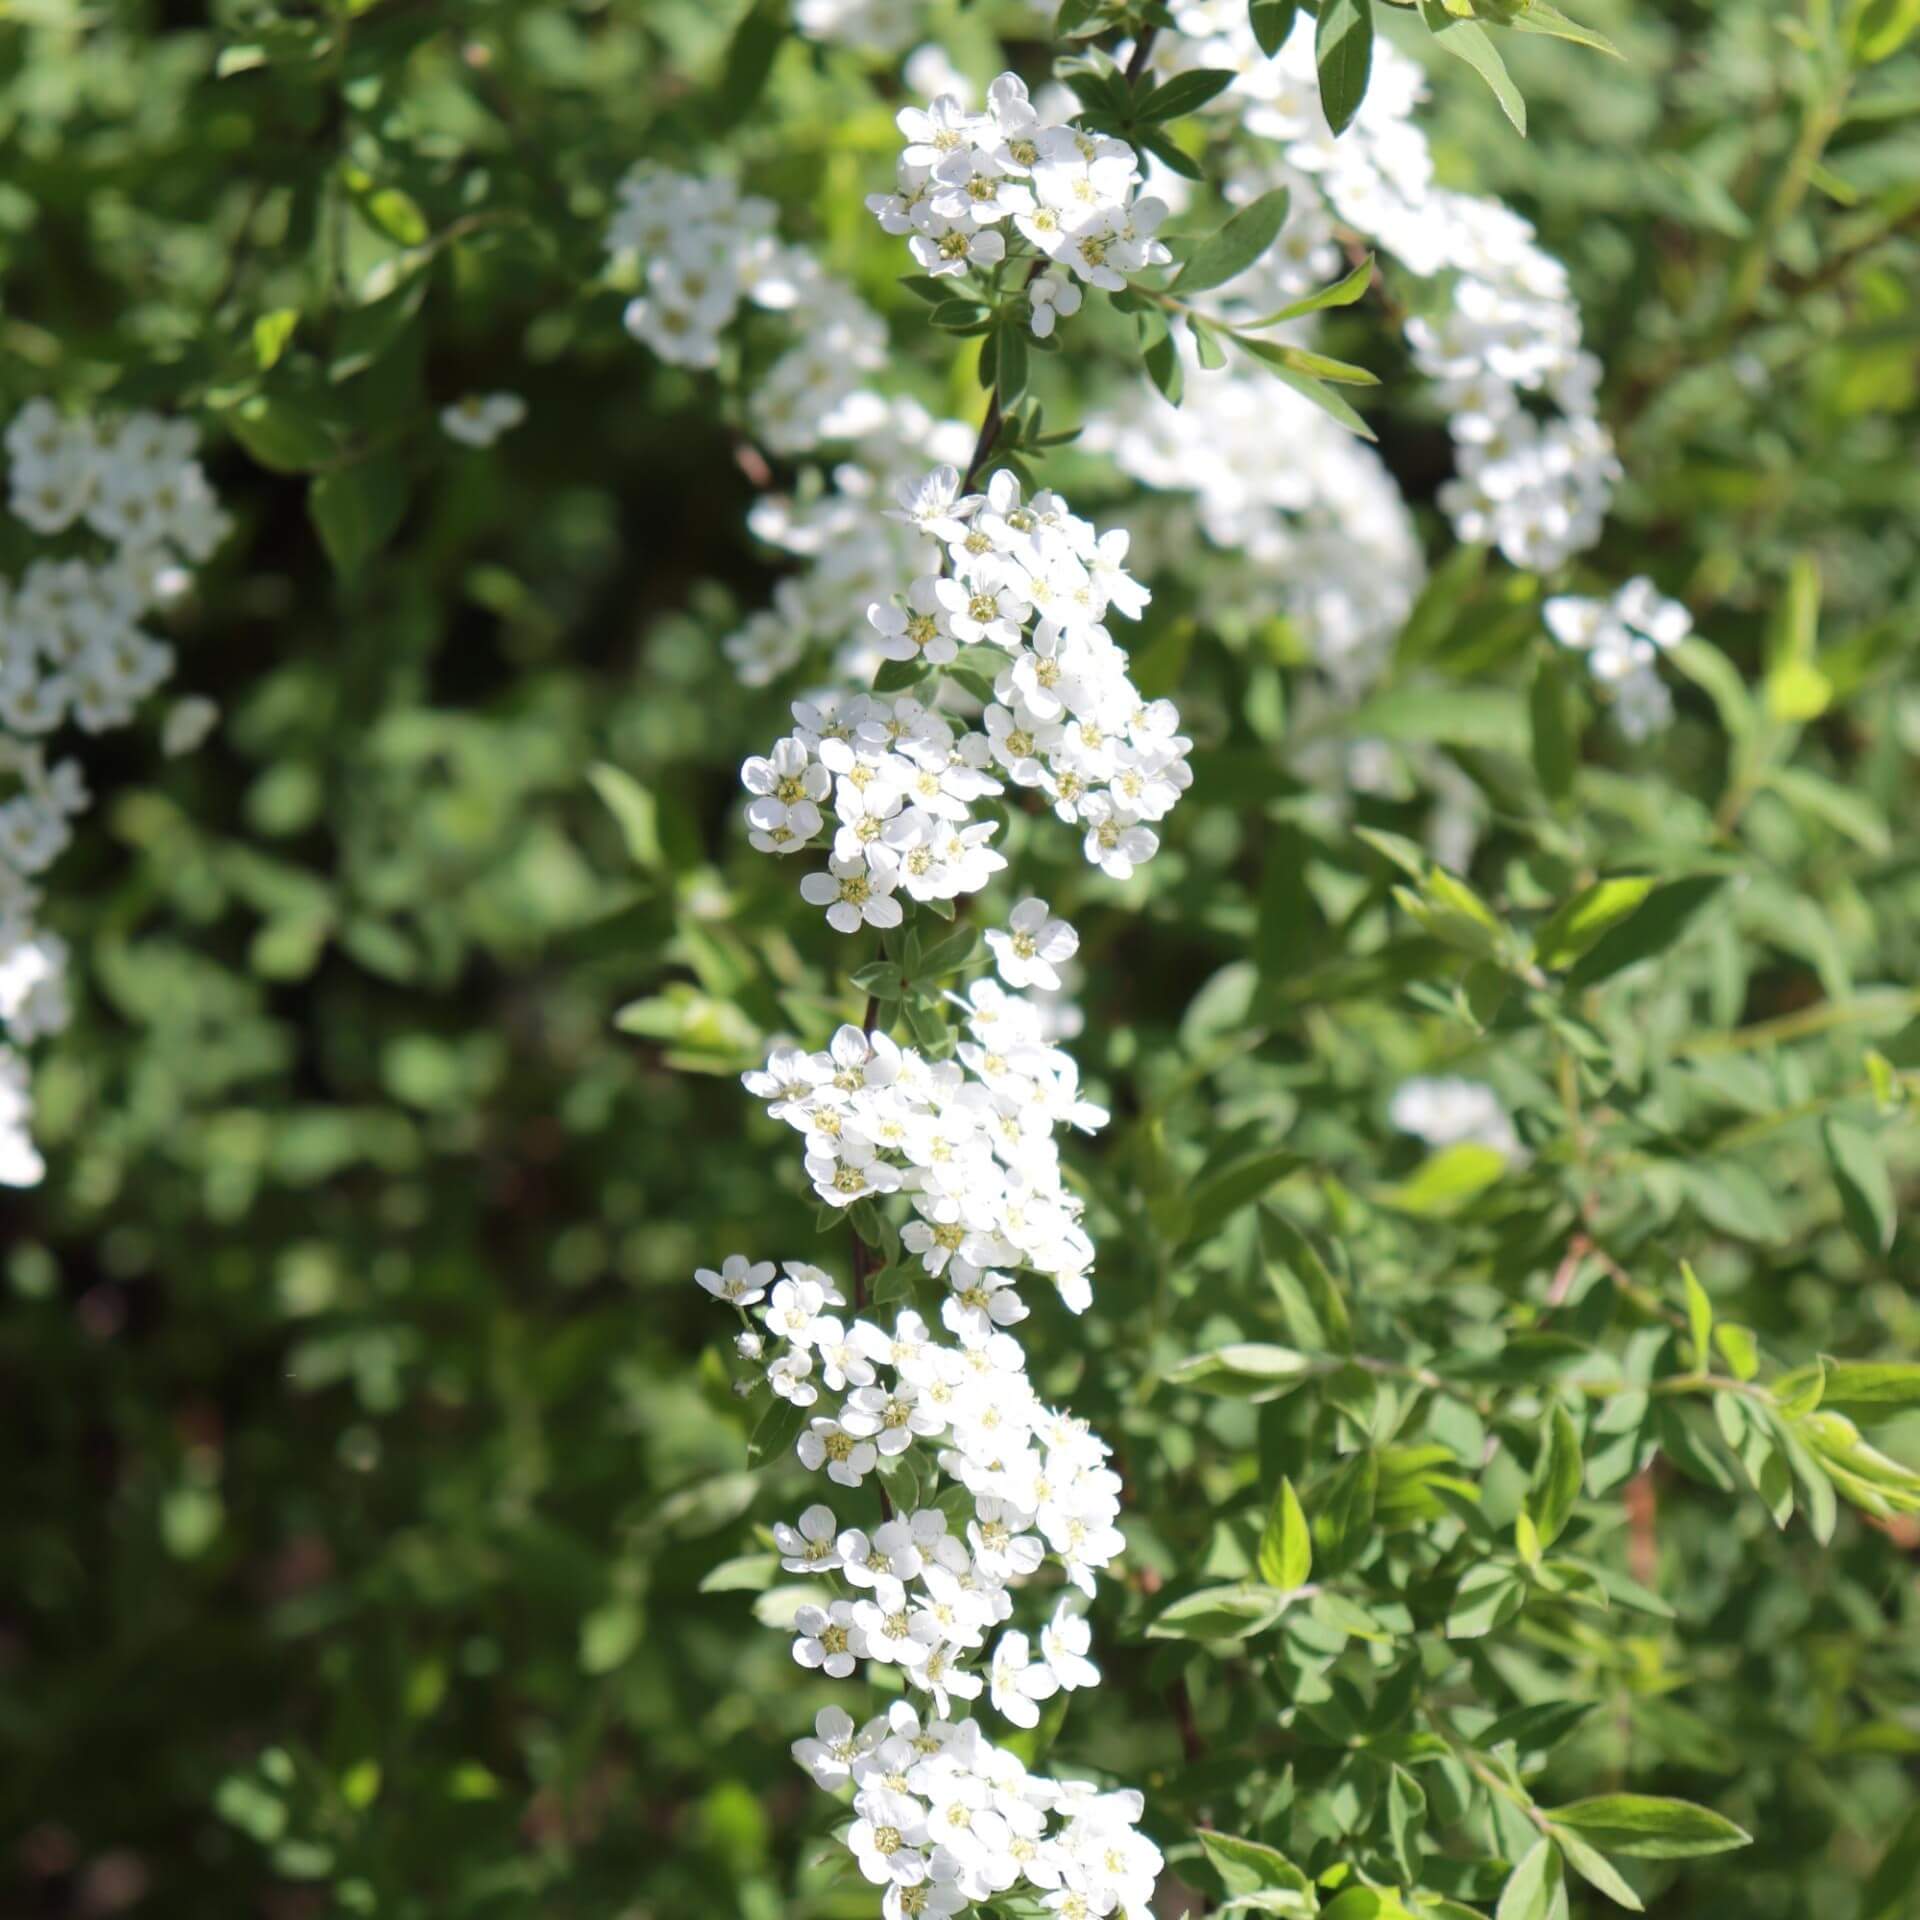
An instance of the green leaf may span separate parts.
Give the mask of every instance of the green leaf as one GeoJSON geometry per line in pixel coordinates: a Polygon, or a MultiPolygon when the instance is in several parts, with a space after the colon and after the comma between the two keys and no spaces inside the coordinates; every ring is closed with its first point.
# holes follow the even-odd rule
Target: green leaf
{"type": "Polygon", "coordinates": [[[1593,884],[1558,909],[1535,936],[1535,958],[1541,966],[1563,972],[1589,952],[1604,936],[1631,918],[1647,900],[1657,884],[1652,876],[1620,876],[1593,884]]]}
{"type": "Polygon", "coordinates": [[[1332,1475],[1318,1497],[1312,1523],[1313,1551],[1325,1575],[1336,1574],[1359,1559],[1370,1541],[1378,1486],[1378,1462],[1370,1448],[1351,1456],[1332,1475]]]}
{"type": "Polygon", "coordinates": [[[1298,0],[1250,0],[1249,7],[1250,26],[1262,53],[1270,58],[1278,54],[1292,31],[1298,11],[1298,0]]]}
{"type": "Polygon", "coordinates": [[[1318,380],[1294,370],[1287,352],[1271,343],[1245,335],[1235,335],[1241,349],[1267,365],[1276,377],[1352,433],[1370,441],[1377,437],[1362,418],[1341,395],[1318,380]]]}
{"type": "Polygon", "coordinates": [[[1306,1164],[1298,1154],[1278,1149],[1249,1156],[1203,1178],[1188,1194],[1188,1228],[1182,1244],[1193,1247],[1212,1235],[1244,1207],[1262,1198],[1274,1185],[1306,1164]]]}
{"type": "Polygon", "coordinates": [[[394,454],[382,454],[316,477],[308,489],[308,511],[338,577],[352,580],[394,536],[406,514],[411,489],[404,469],[394,454]]]}
{"type": "Polygon", "coordinates": [[[1580,699],[1576,674],[1564,654],[1557,651],[1541,655],[1530,690],[1531,758],[1534,771],[1549,799],[1559,804],[1571,796],[1580,753],[1580,699]]]}
{"type": "Polygon", "coordinates": [[[1913,1891],[1920,1883],[1920,1806],[1916,1806],[1896,1833],[1863,1890],[1856,1920],[1907,1920],[1913,1910],[1913,1891]]]}
{"type": "Polygon", "coordinates": [[[1601,52],[1617,59],[1625,58],[1604,35],[1573,20],[1545,0],[1533,0],[1503,18],[1502,23],[1520,32],[1546,35],[1601,52]]]}
{"type": "Polygon", "coordinates": [[[1898,1228],[1896,1202],[1881,1143],[1876,1136],[1845,1122],[1830,1118],[1823,1124],[1822,1135],[1828,1160],[1841,1196],[1843,1211],[1850,1230],[1870,1254],[1886,1254],[1892,1247],[1898,1228]]]}
{"type": "Polygon", "coordinates": [[[1287,1281],[1297,1284],[1302,1304],[1314,1324],[1312,1331],[1320,1343],[1338,1353],[1351,1353],[1353,1344],[1350,1316],[1342,1289],[1311,1241],[1291,1219],[1271,1208],[1263,1208],[1260,1221],[1261,1243],[1270,1278],[1286,1307],[1288,1299],[1287,1281]]]}
{"type": "Polygon", "coordinates": [[[1505,1174],[1509,1165],[1505,1155],[1494,1148],[1477,1142],[1460,1142],[1431,1154],[1406,1182],[1374,1191],[1375,1202],[1394,1211],[1422,1217],[1440,1217],[1459,1210],[1505,1174]]]}
{"type": "MultiPolygon", "coordinates": [[[[1303,1896],[1302,1913],[1312,1912],[1312,1887],[1307,1877],[1278,1851],[1259,1842],[1202,1828],[1194,1830],[1203,1852],[1229,1897],[1276,1890],[1303,1896]]],[[[1286,1911],[1280,1908],[1265,1908],[1269,1911],[1286,1911]]]]}
{"type": "Polygon", "coordinates": [[[1321,311],[1352,305],[1361,299],[1372,284],[1375,274],[1374,256],[1369,254],[1338,281],[1254,321],[1244,323],[1245,330],[1258,330],[1321,311]]]}
{"type": "Polygon", "coordinates": [[[1284,187],[1266,193],[1233,215],[1223,226],[1200,241],[1187,259],[1174,284],[1182,297],[1214,288],[1246,271],[1268,250],[1286,220],[1290,195],[1284,187]]]}
{"type": "Polygon", "coordinates": [[[256,318],[251,331],[251,340],[257,365],[263,372],[275,365],[281,357],[298,324],[299,312],[294,308],[281,308],[256,318]]]}
{"type": "Polygon", "coordinates": [[[1284,1592],[1305,1586],[1312,1569],[1312,1542],[1305,1516],[1291,1479],[1283,1478],[1262,1534],[1257,1556],[1258,1571],[1267,1584],[1284,1592]]]}
{"type": "Polygon", "coordinates": [[[1549,1920],[1563,1885],[1560,1856],[1552,1841],[1542,1836],[1515,1866],[1502,1891],[1493,1920],[1549,1920]]]}
{"type": "Polygon", "coordinates": [[[751,111],[765,87],[773,63],[784,40],[788,37],[787,0],[755,0],[741,19],[729,41],[711,117],[716,132],[723,132],[741,123],[751,111]]]}
{"type": "Polygon", "coordinates": [[[1132,112],[1135,122],[1160,123],[1191,113],[1215,98],[1239,77],[1236,69],[1195,68],[1179,73],[1151,90],[1132,112]]]}
{"type": "Polygon", "coordinates": [[[1179,406],[1184,392],[1184,365],[1166,318],[1157,311],[1140,315],[1139,330],[1143,363],[1155,387],[1170,405],[1179,406]]]}
{"type": "Polygon", "coordinates": [[[1552,1831],[1565,1860],[1581,1877],[1617,1904],[1633,1912],[1644,1911],[1643,1903],[1613,1865],[1592,1845],[1573,1833],[1557,1828],[1552,1831]]]}
{"type": "Polygon", "coordinates": [[[1868,1426],[1920,1407],[1920,1364],[1893,1362],[1845,1362],[1825,1360],[1820,1406],[1868,1426]]]}
{"type": "Polygon", "coordinates": [[[1485,1563],[1469,1568],[1457,1585],[1444,1627],[1448,1638],[1457,1640],[1483,1637],[1519,1614],[1524,1604],[1526,1591],[1523,1581],[1510,1568],[1494,1563],[1485,1563]]]}
{"type": "Polygon", "coordinates": [[[1670,1859],[1694,1857],[1736,1849],[1750,1844],[1751,1836],[1733,1822],[1707,1808],[1683,1800],[1623,1793],[1595,1796],[1547,1810],[1547,1817],[1554,1825],[1571,1831],[1603,1851],[1636,1857],[1670,1859]]]}
{"type": "Polygon", "coordinates": [[[807,1410],[786,1399],[773,1397],[749,1437],[747,1451],[749,1467],[757,1467],[791,1452],[809,1417],[807,1410]]]}
{"type": "Polygon", "coordinates": [[[1321,0],[1315,35],[1315,55],[1322,109],[1335,136],[1349,126],[1365,95],[1370,75],[1374,28],[1370,0],[1321,0]]]}
{"type": "Polygon", "coordinates": [[[227,427],[255,462],[276,473],[308,473],[335,458],[341,442],[333,428],[309,407],[258,392],[224,415],[227,427]]]}
{"type": "Polygon", "coordinates": [[[1596,985],[1631,966],[1665,952],[1683,935],[1693,919],[1716,895],[1724,883],[1724,875],[1702,875],[1674,881],[1655,888],[1625,922],[1607,932],[1579,960],[1567,977],[1567,987],[1577,991],[1596,985]]]}
{"type": "Polygon", "coordinates": [[[619,826],[629,855],[638,867],[658,872],[665,862],[659,832],[658,805],[652,793],[622,769],[601,761],[588,768],[588,780],[619,826]]]}
{"type": "Polygon", "coordinates": [[[1451,15],[1435,0],[1419,0],[1422,17],[1437,44],[1469,66],[1485,80],[1505,114],[1523,138],[1527,133],[1527,118],[1525,102],[1488,34],[1476,22],[1451,15]]]}
{"type": "Polygon", "coordinates": [[[1567,1409],[1556,1400],[1547,1414],[1541,1468],[1528,1506],[1542,1547],[1550,1546],[1560,1534],[1572,1512],[1581,1487],[1583,1464],[1579,1436],[1567,1409]]]}
{"type": "Polygon", "coordinates": [[[1713,1315],[1710,1299],[1696,1277],[1690,1264],[1682,1261],[1681,1269],[1689,1329],[1694,1348],[1696,1368],[1705,1371],[1711,1364],[1713,1315]]]}
{"type": "Polygon", "coordinates": [[[1245,1586],[1218,1586],[1198,1591],[1172,1603],[1146,1628],[1146,1638],[1213,1642],[1246,1638],[1262,1633],[1277,1623],[1288,1609],[1288,1598],[1271,1591],[1245,1586]]]}
{"type": "Polygon", "coordinates": [[[1189,1356],[1165,1370],[1162,1376],[1165,1384],[1259,1402],[1279,1398],[1300,1386],[1311,1371],[1310,1363],[1295,1350],[1267,1343],[1239,1342],[1189,1356]]]}

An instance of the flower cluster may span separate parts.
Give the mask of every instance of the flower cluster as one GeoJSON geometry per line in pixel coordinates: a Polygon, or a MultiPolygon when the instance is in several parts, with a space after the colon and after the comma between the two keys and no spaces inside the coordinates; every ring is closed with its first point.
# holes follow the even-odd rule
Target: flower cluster
{"type": "Polygon", "coordinates": [[[41,740],[69,722],[92,734],[121,727],[173,670],[173,650],[143,630],[142,620],[183,591],[189,578],[181,562],[204,562],[229,527],[196,458],[194,428],[144,412],[105,421],[65,416],[47,400],[33,400],[15,416],[4,434],[10,510],[35,533],[50,539],[80,530],[107,547],[37,556],[14,582],[0,581],[0,975],[0,1184],[30,1184],[43,1170],[26,1132],[32,1106],[23,1062],[12,1050],[66,1024],[65,944],[37,928],[38,881],[71,839],[71,822],[90,802],[78,762],[50,759],[41,740]]]}
{"type": "Polygon", "coordinates": [[[741,194],[735,182],[674,173],[643,162],[624,179],[604,243],[617,269],[639,275],[643,290],[627,305],[626,328],[662,360],[684,367],[710,370],[720,362],[722,338],[744,302],[787,316],[799,338],[756,385],[749,401],[749,420],[770,449],[791,454],[848,434],[847,408],[862,397],[861,376],[885,364],[885,325],[850,290],[827,274],[806,250],[782,243],[775,230],[776,206],[764,197],[741,194]]]}
{"type": "Polygon", "coordinates": [[[850,451],[825,477],[809,470],[795,493],[767,493],[753,503],[747,523],[757,538],[807,564],[775,583],[771,606],[752,614],[722,645],[738,676],[747,685],[766,685],[822,646],[836,649],[833,664],[838,679],[869,682],[879,661],[865,609],[919,564],[924,550],[919,530],[880,511],[877,505],[932,464],[964,464],[975,432],[958,421],[936,421],[915,400],[856,395],[842,413],[850,451]]]}
{"type": "MultiPolygon", "coordinates": [[[[807,1170],[821,1196],[843,1206],[877,1193],[904,1193],[915,1214],[901,1230],[899,1280],[910,1293],[916,1270],[941,1285],[940,1336],[913,1305],[851,1313],[836,1281],[815,1265],[729,1258],[697,1282],[743,1317],[737,1349],[805,1419],[794,1448],[802,1465],[835,1487],[857,1489],[877,1475],[883,1489],[877,1524],[849,1524],[824,1500],[773,1530],[785,1569],[824,1584],[791,1609],[795,1660],[839,1680],[876,1667],[891,1670],[910,1695],[864,1726],[830,1706],[794,1755],[823,1788],[855,1790],[847,1844],[890,1915],[949,1914],[1025,1882],[1063,1915],[1146,1915],[1161,1855],[1137,1830],[1140,1796],[1035,1776],[966,1714],[976,1700],[1014,1727],[1034,1727],[1046,1698],[1098,1682],[1083,1605],[1124,1542],[1117,1528],[1120,1483],[1096,1434],[1038,1399],[1011,1328],[1027,1316],[1016,1273],[1050,1279],[1076,1312],[1089,1305],[1092,1248],[1060,1176],[1055,1126],[1098,1127],[1107,1116],[1081,1096],[1073,1060],[1044,1041],[1038,1009],[983,978],[957,1004],[967,1033],[949,1062],[849,1025],[820,1053],[779,1046],[745,1084],[804,1138],[807,1170]],[[1016,1622],[1016,1596],[1054,1570],[1067,1584],[1037,1618],[1016,1622]],[[936,1497],[941,1479],[962,1491],[959,1503],[936,1497]]],[[[1046,979],[1075,946],[1071,928],[1028,900],[990,940],[1002,972],[1046,979]]]]}
{"type": "Polygon", "coordinates": [[[1192,495],[1192,512],[1164,530],[1166,544],[1179,542],[1192,522],[1223,557],[1205,568],[1202,587],[1209,610],[1271,613],[1277,600],[1333,686],[1351,700],[1373,683],[1424,582],[1424,562],[1412,517],[1391,475],[1375,451],[1252,363],[1202,373],[1189,345],[1187,390],[1178,410],[1141,386],[1089,420],[1082,445],[1106,454],[1126,473],[1156,491],[1192,495]]]}
{"type": "Polygon", "coordinates": [[[974,113],[953,93],[900,111],[896,121],[905,140],[893,193],[869,196],[868,205],[887,232],[907,237],[914,260],[931,277],[958,276],[976,269],[994,273],[1010,255],[1009,233],[1018,233],[1037,257],[1026,287],[1033,333],[1043,338],[1083,303],[1079,282],[1118,293],[1131,275],[1170,262],[1169,249],[1154,237],[1167,209],[1159,199],[1138,195],[1140,168],[1134,149],[1124,141],[1044,119],[1018,76],[1004,72],[989,88],[986,110],[974,113]]]}
{"type": "MultiPolygon", "coordinates": [[[[1618,474],[1618,463],[1594,405],[1600,365],[1582,346],[1580,320],[1563,265],[1540,249],[1529,224],[1498,203],[1436,186],[1430,147],[1411,117],[1425,88],[1418,66],[1384,41],[1375,45],[1369,90],[1352,123],[1336,140],[1319,102],[1311,20],[1303,18],[1276,57],[1261,54],[1240,0],[1177,0],[1173,10],[1182,34],[1161,41],[1163,68],[1185,63],[1235,71],[1240,77],[1213,103],[1254,136],[1279,145],[1292,197],[1288,223],[1275,250],[1283,260],[1332,262],[1333,219],[1372,241],[1433,290],[1406,322],[1409,344],[1447,409],[1459,470],[1440,497],[1461,539],[1492,542],[1518,567],[1549,571],[1596,541],[1618,474]]],[[[1263,186],[1273,184],[1270,154],[1250,161],[1263,186]]]]}
{"type": "Polygon", "coordinates": [[[1125,569],[1126,533],[1100,534],[1049,490],[1026,500],[1010,471],[997,471],[984,492],[964,493],[957,469],[944,466],[901,488],[895,516],[933,544],[901,600],[871,603],[867,615],[881,658],[905,664],[951,666],[965,649],[994,670],[981,728],[969,729],[911,695],[794,704],[795,731],[743,768],[753,845],[765,852],[794,854],[811,846],[830,817],[834,828],[830,866],[802,881],[802,891],[842,931],[899,924],[898,889],[923,902],[976,891],[1005,863],[988,845],[997,823],[974,819],[973,805],[1014,785],[1041,791],[1061,819],[1081,827],[1086,859],[1123,881],[1159,848],[1152,826],[1170,810],[1191,779],[1177,711],[1168,700],[1144,701],[1128,675],[1126,656],[1102,624],[1110,610],[1137,619],[1150,597],[1125,569]]]}
{"type": "Polygon", "coordinates": [[[1592,679],[1607,692],[1617,724],[1630,739],[1640,740],[1670,724],[1673,712],[1672,698],[1657,670],[1658,657],[1690,634],[1693,620],[1684,606],[1661,595],[1644,575],[1628,581],[1608,601],[1571,595],[1548,599],[1543,613],[1551,634],[1563,645],[1585,655],[1592,679]]]}

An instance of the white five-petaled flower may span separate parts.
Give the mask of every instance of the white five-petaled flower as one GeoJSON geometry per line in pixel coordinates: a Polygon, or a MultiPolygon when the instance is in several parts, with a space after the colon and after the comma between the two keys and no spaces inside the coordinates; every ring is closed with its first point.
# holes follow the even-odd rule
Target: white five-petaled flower
{"type": "Polygon", "coordinates": [[[1079,935],[1066,920],[1050,916],[1047,901],[1029,896],[1013,907],[1006,929],[989,929],[984,937],[995,957],[997,971],[1009,986],[1019,989],[1034,986],[1053,993],[1060,989],[1059,965],[1072,957],[1079,947],[1079,935]]]}

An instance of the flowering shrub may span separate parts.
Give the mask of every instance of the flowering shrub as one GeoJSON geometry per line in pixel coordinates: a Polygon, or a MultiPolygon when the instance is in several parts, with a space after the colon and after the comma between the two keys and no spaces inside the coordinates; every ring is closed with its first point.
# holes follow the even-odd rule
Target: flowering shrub
{"type": "Polygon", "coordinates": [[[1895,1920],[1920,1857],[1910,1760],[1920,1439],[1911,1205],[1920,1170],[1915,644],[1913,8],[1524,0],[506,0],[487,8],[227,0],[213,9],[25,8],[0,52],[7,511],[0,515],[0,1377],[9,1404],[5,1912],[549,1913],[1508,1920],[1647,1910],[1895,1920]]]}

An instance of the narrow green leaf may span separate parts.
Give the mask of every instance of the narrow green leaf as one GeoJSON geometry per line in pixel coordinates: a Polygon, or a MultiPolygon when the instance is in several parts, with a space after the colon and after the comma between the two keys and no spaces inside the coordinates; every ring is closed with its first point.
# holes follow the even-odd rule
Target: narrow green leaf
{"type": "Polygon", "coordinates": [[[1560,1857],[1552,1842],[1543,1835],[1515,1866],[1502,1891],[1493,1920],[1548,1920],[1554,1909],[1555,1899],[1563,1884],[1560,1857]]]}
{"type": "Polygon", "coordinates": [[[1713,1325],[1713,1313],[1710,1300],[1689,1263],[1682,1261],[1681,1269],[1689,1329],[1694,1349],[1696,1367],[1705,1370],[1711,1363],[1711,1337],[1713,1325]]]}
{"type": "Polygon", "coordinates": [[[1162,123],[1193,112],[1219,95],[1239,77],[1236,69],[1193,68],[1177,74],[1162,84],[1155,86],[1133,110],[1133,117],[1137,122],[1162,123]]]}
{"type": "Polygon", "coordinates": [[[1438,45],[1477,72],[1492,91],[1501,108],[1523,138],[1527,133],[1527,118],[1525,102],[1488,34],[1475,21],[1454,16],[1434,0],[1420,0],[1420,13],[1438,45]]]}
{"type": "Polygon", "coordinates": [[[1892,1246],[1899,1226],[1895,1198],[1880,1139],[1861,1128],[1830,1118],[1822,1126],[1823,1141],[1850,1231],[1870,1253],[1885,1254],[1892,1246]]]}
{"type": "Polygon", "coordinates": [[[1370,75],[1374,29],[1370,0],[1321,0],[1316,29],[1315,54],[1321,104],[1331,129],[1337,136],[1350,124],[1365,95],[1370,75]]]}
{"type": "Polygon", "coordinates": [[[1556,1828],[1553,1833],[1567,1863],[1585,1880],[1617,1904],[1633,1912],[1645,1911],[1643,1903],[1613,1865],[1593,1846],[1572,1832],[1556,1828]]]}
{"type": "Polygon", "coordinates": [[[1546,1811],[1553,1825],[1572,1831],[1603,1851],[1636,1857],[1670,1859],[1708,1855],[1747,1846],[1752,1839],[1741,1827],[1710,1809],[1679,1799],[1623,1793],[1594,1796],[1546,1811]]]}
{"type": "Polygon", "coordinates": [[[1566,1408],[1556,1400],[1546,1418],[1542,1466],[1528,1507],[1543,1547],[1551,1545],[1564,1528],[1580,1491],[1583,1467],[1579,1436],[1566,1408]]]}
{"type": "Polygon", "coordinates": [[[1372,283],[1375,272],[1374,256],[1369,254],[1339,281],[1254,321],[1243,323],[1243,330],[1256,331],[1320,311],[1352,305],[1362,298],[1372,283]]]}

